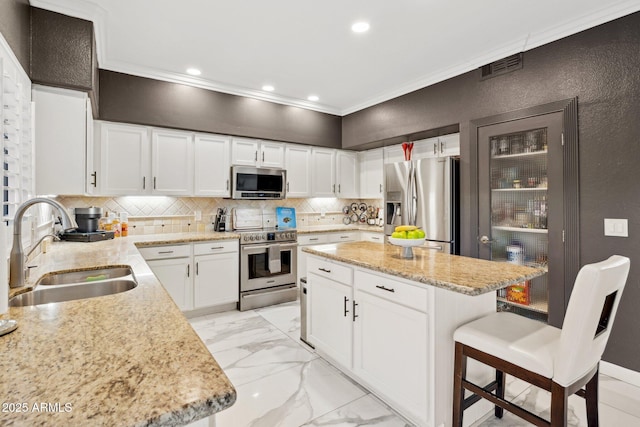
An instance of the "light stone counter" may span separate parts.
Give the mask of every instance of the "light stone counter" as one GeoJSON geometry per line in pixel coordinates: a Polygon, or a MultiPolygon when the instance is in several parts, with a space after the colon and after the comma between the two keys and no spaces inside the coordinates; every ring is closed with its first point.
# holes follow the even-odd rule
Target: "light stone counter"
{"type": "Polygon", "coordinates": [[[134,236],[93,243],[57,242],[51,245],[47,253],[39,255],[28,265],[39,265],[31,271],[31,283],[51,271],[70,270],[109,265],[131,265],[139,285],[130,291],[102,297],[27,307],[10,307],[8,314],[0,317],[17,319],[19,326],[17,330],[0,338],[2,380],[0,387],[3,404],[25,404],[26,412],[16,413],[16,406],[4,408],[11,411],[0,411],[0,425],[55,425],[76,426],[99,425],[137,426],[148,425],[182,425],[213,414],[230,406],[236,401],[236,391],[218,364],[144,261],[136,246],[237,238],[234,233],[180,233],[152,236],[134,236]],[[46,411],[34,411],[34,405],[50,404],[46,411]]]}
{"type": "Polygon", "coordinates": [[[316,226],[298,227],[297,232],[299,235],[308,234],[326,233],[333,232],[358,231],[367,231],[371,232],[384,233],[384,228],[380,226],[356,225],[345,225],[335,224],[333,225],[324,225],[316,226]]]}
{"type": "Polygon", "coordinates": [[[364,241],[332,244],[302,247],[302,251],[315,255],[399,277],[413,281],[446,289],[468,295],[480,295],[537,277],[545,273],[543,269],[534,268],[502,262],[497,262],[447,254],[427,249],[413,247],[414,259],[404,259],[400,257],[401,248],[388,243],[382,244],[364,241]]]}

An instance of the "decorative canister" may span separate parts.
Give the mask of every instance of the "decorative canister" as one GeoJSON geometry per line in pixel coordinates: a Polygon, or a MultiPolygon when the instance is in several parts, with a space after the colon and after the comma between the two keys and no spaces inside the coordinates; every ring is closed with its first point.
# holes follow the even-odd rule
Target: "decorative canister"
{"type": "Polygon", "coordinates": [[[507,262],[515,264],[523,264],[524,260],[524,255],[522,247],[517,245],[508,245],[506,248],[507,262]]]}

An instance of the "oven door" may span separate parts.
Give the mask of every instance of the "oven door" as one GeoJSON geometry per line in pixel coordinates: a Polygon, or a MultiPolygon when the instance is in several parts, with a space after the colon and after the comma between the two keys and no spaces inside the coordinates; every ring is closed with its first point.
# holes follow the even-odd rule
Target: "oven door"
{"type": "Polygon", "coordinates": [[[241,246],[240,279],[240,291],[243,292],[278,286],[286,284],[295,284],[297,275],[297,243],[293,243],[252,245],[241,246]],[[279,272],[271,272],[278,269],[269,269],[269,248],[279,244],[280,250],[280,265],[279,272]]]}

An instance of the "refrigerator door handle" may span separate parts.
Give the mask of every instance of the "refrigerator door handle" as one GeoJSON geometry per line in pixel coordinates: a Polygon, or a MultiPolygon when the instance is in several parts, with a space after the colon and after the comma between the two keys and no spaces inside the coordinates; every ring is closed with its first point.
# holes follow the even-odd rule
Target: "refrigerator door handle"
{"type": "Polygon", "coordinates": [[[408,211],[409,215],[408,222],[409,225],[416,225],[417,215],[417,190],[416,171],[413,163],[411,163],[409,171],[409,182],[408,193],[409,197],[408,204],[408,211]]]}

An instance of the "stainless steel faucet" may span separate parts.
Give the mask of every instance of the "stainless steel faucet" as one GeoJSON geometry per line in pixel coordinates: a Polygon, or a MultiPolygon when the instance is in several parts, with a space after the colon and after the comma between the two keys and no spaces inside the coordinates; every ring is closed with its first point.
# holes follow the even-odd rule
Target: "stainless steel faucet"
{"type": "Polygon", "coordinates": [[[13,244],[10,255],[10,275],[9,284],[10,288],[14,288],[24,286],[25,276],[25,261],[26,257],[22,245],[22,240],[21,236],[22,228],[22,220],[25,213],[28,208],[38,203],[44,203],[49,204],[58,210],[60,214],[60,219],[63,231],[67,231],[72,230],[78,227],[74,219],[69,216],[65,207],[55,200],[40,197],[28,200],[18,207],[14,219],[14,223],[13,244]]]}

